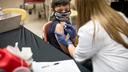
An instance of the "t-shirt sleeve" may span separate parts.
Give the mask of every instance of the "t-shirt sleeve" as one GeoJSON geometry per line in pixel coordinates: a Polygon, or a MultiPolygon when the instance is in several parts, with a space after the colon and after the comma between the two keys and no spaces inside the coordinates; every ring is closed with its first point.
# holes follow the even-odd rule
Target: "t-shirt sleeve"
{"type": "MultiPolygon", "coordinates": [[[[79,41],[74,54],[73,56],[76,61],[81,62],[82,62],[94,56],[97,52],[97,50],[94,45],[93,34],[92,34],[85,30],[85,28],[84,28],[82,29],[81,29],[78,31],[79,41]]],[[[91,31],[92,31],[92,30],[91,29],[91,31]]]]}

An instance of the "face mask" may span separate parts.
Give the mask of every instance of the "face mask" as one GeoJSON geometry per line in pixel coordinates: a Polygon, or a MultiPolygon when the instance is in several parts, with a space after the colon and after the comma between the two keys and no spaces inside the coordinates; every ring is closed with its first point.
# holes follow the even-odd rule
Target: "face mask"
{"type": "Polygon", "coordinates": [[[55,14],[54,14],[56,18],[57,19],[61,21],[64,21],[69,19],[70,12],[58,13],[60,12],[55,12],[55,14]]]}

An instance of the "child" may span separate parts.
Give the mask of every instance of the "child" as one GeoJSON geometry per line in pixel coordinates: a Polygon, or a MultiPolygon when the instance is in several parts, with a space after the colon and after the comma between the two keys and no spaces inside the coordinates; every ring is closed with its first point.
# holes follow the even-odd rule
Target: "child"
{"type": "Polygon", "coordinates": [[[70,0],[53,0],[51,5],[53,13],[52,18],[50,24],[52,25],[50,25],[48,30],[47,37],[48,42],[54,46],[55,47],[67,53],[68,53],[67,46],[68,48],[68,43],[73,43],[75,42],[76,32],[69,19],[70,13],[71,15],[70,8],[70,0]]]}

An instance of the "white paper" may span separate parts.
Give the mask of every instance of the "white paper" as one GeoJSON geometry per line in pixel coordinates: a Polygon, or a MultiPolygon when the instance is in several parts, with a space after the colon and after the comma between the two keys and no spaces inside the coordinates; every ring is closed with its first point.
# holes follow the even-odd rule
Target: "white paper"
{"type": "Polygon", "coordinates": [[[64,61],[60,61],[48,62],[33,62],[32,65],[33,72],[80,72],[80,71],[75,62],[73,61],[75,60],[62,60],[64,61]]]}

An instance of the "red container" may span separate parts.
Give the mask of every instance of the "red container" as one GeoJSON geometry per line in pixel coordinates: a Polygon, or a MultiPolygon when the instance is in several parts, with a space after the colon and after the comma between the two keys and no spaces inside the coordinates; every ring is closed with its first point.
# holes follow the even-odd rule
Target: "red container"
{"type": "Polygon", "coordinates": [[[29,67],[29,65],[23,60],[15,55],[11,53],[5,48],[4,49],[0,49],[0,69],[3,69],[7,72],[11,72],[16,68],[21,66],[21,65],[25,67],[29,67]]]}

